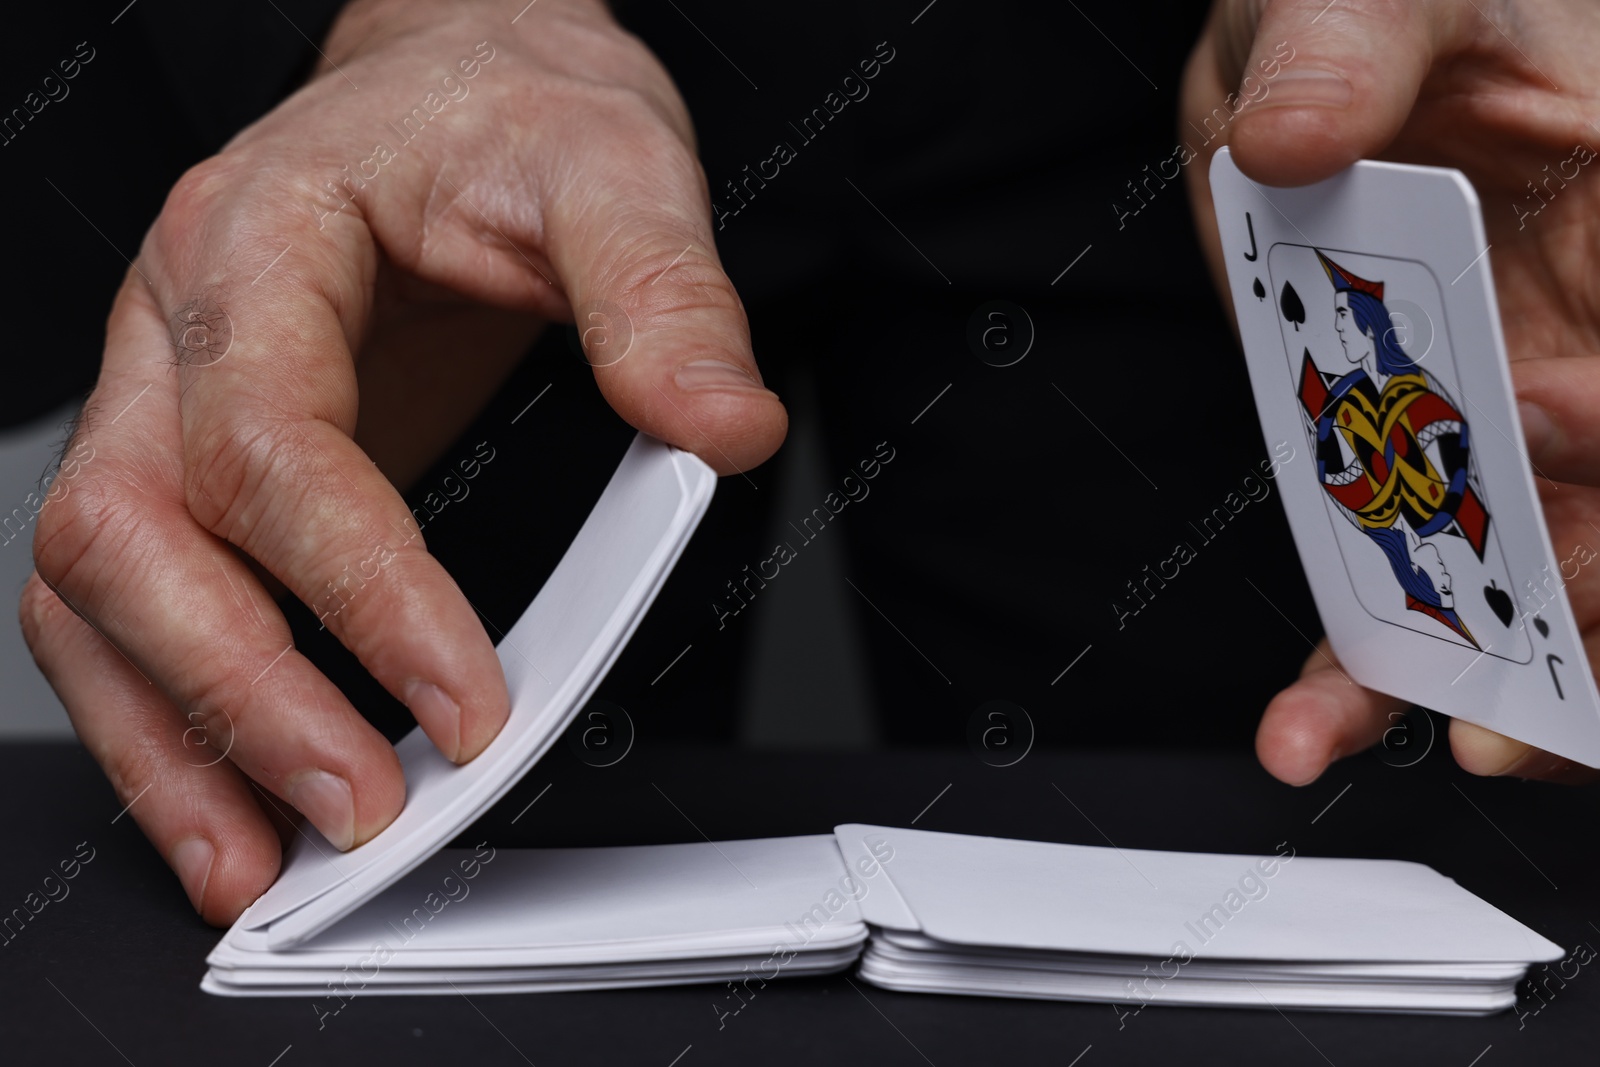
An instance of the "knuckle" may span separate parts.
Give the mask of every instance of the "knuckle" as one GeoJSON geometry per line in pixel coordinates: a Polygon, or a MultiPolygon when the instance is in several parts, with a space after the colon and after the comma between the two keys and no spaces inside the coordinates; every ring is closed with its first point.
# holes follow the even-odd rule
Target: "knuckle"
{"type": "Polygon", "coordinates": [[[260,678],[263,669],[274,663],[275,654],[252,646],[220,657],[216,648],[197,649],[177,662],[173,674],[188,679],[176,703],[182,722],[170,732],[178,742],[177,755],[192,765],[215,761],[203,753],[207,746],[218,756],[235,756],[236,740],[242,748],[259,716],[268,737],[272,736],[271,724],[283,698],[283,690],[260,678]]]}
{"type": "Polygon", "coordinates": [[[673,142],[692,158],[695,139],[694,130],[687,109],[669,81],[659,85],[631,87],[626,90],[623,100],[626,115],[647,123],[661,132],[669,134],[673,142]]]}
{"type": "Polygon", "coordinates": [[[237,689],[236,683],[230,678],[216,680],[194,700],[185,716],[185,727],[182,732],[181,747],[189,763],[206,762],[201,751],[206,745],[221,758],[231,752],[236,734],[247,713],[249,702],[237,689]]]}
{"type": "MultiPolygon", "coordinates": [[[[114,745],[104,741],[97,742],[86,739],[86,745],[106,775],[120,801],[124,804],[130,804],[145,791],[146,787],[163,780],[169,759],[167,750],[173,739],[153,731],[148,727],[114,745]]],[[[160,802],[162,790],[157,788],[145,803],[154,805],[160,802]]],[[[136,821],[141,813],[135,812],[136,821]]]]}
{"type": "MultiPolygon", "coordinates": [[[[1329,25],[1336,26],[1342,22],[1360,25],[1371,24],[1376,28],[1392,31],[1394,27],[1408,24],[1419,11],[1415,0],[1351,0],[1339,4],[1329,11],[1329,25]]],[[[1316,12],[1304,8],[1294,9],[1289,0],[1270,0],[1261,7],[1275,14],[1280,12],[1298,15],[1303,18],[1316,12]]]]}
{"type": "Polygon", "coordinates": [[[257,417],[230,421],[216,420],[185,441],[184,495],[191,515],[207,530],[242,547],[272,510],[280,514],[292,512],[295,501],[282,496],[305,484],[307,444],[302,436],[280,420],[257,417]]]}
{"type": "MultiPolygon", "coordinates": [[[[320,621],[339,637],[383,627],[390,620],[398,620],[395,599],[390,591],[388,574],[396,568],[398,555],[392,553],[385,556],[375,549],[371,554],[342,552],[331,554],[327,560],[314,563],[312,572],[324,577],[321,584],[305,590],[308,605],[320,621]]],[[[351,650],[361,657],[365,649],[353,646],[351,650]]]]}
{"type": "MultiPolygon", "coordinates": [[[[286,210],[286,205],[301,204],[318,195],[282,158],[275,158],[266,148],[228,149],[191,167],[175,181],[146,240],[145,251],[162,272],[173,277],[187,277],[212,259],[215,248],[228,248],[231,263],[266,263],[284,249],[285,234],[314,226],[315,213],[286,210]]],[[[279,145],[279,154],[292,150],[279,145]]]]}
{"type": "Polygon", "coordinates": [[[70,586],[82,588],[101,580],[106,561],[136,557],[134,550],[147,509],[136,501],[132,494],[123,493],[119,484],[105,478],[81,479],[72,493],[47,504],[39,513],[32,547],[38,575],[55,588],[70,586]]]}
{"type": "Polygon", "coordinates": [[[573,82],[561,86],[559,113],[567,118],[562,126],[572,149],[583,154],[608,179],[655,189],[663,180],[674,181],[693,174],[696,162],[689,119],[675,99],[656,89],[611,83],[573,82]],[[619,157],[629,161],[626,167],[615,166],[619,157]]]}
{"type": "Polygon", "coordinates": [[[18,605],[19,623],[26,642],[35,659],[42,666],[54,643],[52,638],[71,611],[35,572],[30,575],[23,588],[18,605]]]}
{"type": "Polygon", "coordinates": [[[379,541],[374,547],[337,554],[317,574],[325,576],[322,584],[305,592],[306,602],[320,622],[380,680],[403,669],[407,656],[416,648],[416,620],[439,618],[447,580],[433,558],[421,546],[396,545],[392,539],[379,541]]]}
{"type": "Polygon", "coordinates": [[[63,577],[84,558],[93,542],[98,524],[95,509],[86,502],[86,493],[78,492],[47,505],[37,517],[33,542],[33,554],[37,573],[52,585],[59,585],[63,577]]]}
{"type": "Polygon", "coordinates": [[[179,213],[185,208],[206,207],[229,184],[232,174],[226,158],[220,155],[211,157],[192,166],[179,177],[169,194],[165,209],[179,213]]]}
{"type": "Polygon", "coordinates": [[[180,177],[169,192],[153,232],[158,241],[192,233],[200,228],[230,190],[236,187],[241,177],[240,161],[227,155],[217,155],[209,158],[193,166],[180,177]]]}
{"type": "Polygon", "coordinates": [[[705,243],[686,237],[657,230],[644,232],[635,242],[618,249],[610,281],[615,291],[626,294],[638,328],[667,324],[687,312],[721,312],[743,320],[745,312],[734,286],[705,243]]]}
{"type": "Polygon", "coordinates": [[[624,173],[630,180],[646,184],[651,188],[699,188],[707,183],[704,172],[689,142],[677,131],[664,124],[648,98],[641,96],[638,108],[650,117],[644,121],[627,120],[618,123],[617,138],[624,141],[632,164],[624,173]]]}
{"type": "Polygon", "coordinates": [[[1417,5],[1411,0],[1359,0],[1354,6],[1356,13],[1374,18],[1391,25],[1409,21],[1416,12],[1417,5]]]}

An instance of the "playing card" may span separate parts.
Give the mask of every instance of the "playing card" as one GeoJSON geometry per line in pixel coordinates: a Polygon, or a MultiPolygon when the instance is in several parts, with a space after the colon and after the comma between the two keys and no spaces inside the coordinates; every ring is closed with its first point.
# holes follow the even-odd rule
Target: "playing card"
{"type": "Polygon", "coordinates": [[[871,882],[847,877],[832,834],[794,837],[594,848],[542,849],[446,849],[323,932],[286,951],[272,951],[267,931],[235,926],[211,954],[204,989],[228,995],[319,993],[333,979],[348,993],[418,992],[455,983],[472,991],[579,988],[737,979],[749,972],[768,977],[842,969],[854,960],[867,934],[857,903],[872,892],[871,882]]]}
{"type": "Polygon", "coordinates": [[[387,828],[366,843],[340,854],[310,825],[301,826],[277,882],[242,915],[239,927],[266,931],[270,949],[287,948],[322,930],[400,878],[462,830],[510,788],[549,747],[592,694],[638,624],[708,506],[716,482],[714,471],[695,457],[640,434],[635,440],[578,534],[529,607],[496,646],[513,704],[508,722],[484,752],[464,766],[450,763],[417,727],[395,745],[409,789],[405,808],[387,828]]]}
{"type": "Polygon", "coordinates": [[[1268,856],[1187,853],[1050,843],[846,823],[834,830],[847,865],[875,856],[893,894],[876,885],[860,903],[862,917],[873,926],[908,931],[950,946],[1164,958],[1181,942],[1189,956],[1211,960],[1391,963],[1517,963],[1560,958],[1564,950],[1430,867],[1413,862],[1296,856],[1293,847],[1268,856]]]}
{"type": "Polygon", "coordinates": [[[1525,451],[1500,327],[1487,242],[1475,193],[1459,171],[1364,161],[1322,183],[1298,188],[1266,188],[1244,177],[1225,148],[1213,160],[1211,181],[1228,275],[1261,422],[1269,444],[1287,443],[1308,461],[1287,463],[1278,480],[1296,544],[1331,645],[1349,680],[1481,725],[1595,767],[1600,765],[1600,699],[1567,599],[1525,451]]]}

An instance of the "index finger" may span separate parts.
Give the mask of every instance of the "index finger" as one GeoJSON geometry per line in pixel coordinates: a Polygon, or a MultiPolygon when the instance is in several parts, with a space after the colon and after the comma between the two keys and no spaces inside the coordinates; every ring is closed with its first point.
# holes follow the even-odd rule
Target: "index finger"
{"type": "Polygon", "coordinates": [[[283,217],[252,219],[236,198],[224,203],[204,170],[180,183],[148,246],[157,286],[172,303],[186,308],[178,323],[185,489],[189,509],[199,523],[261,563],[317,615],[390,693],[406,704],[435,745],[451,760],[468,761],[487,746],[509,715],[509,701],[497,654],[464,595],[427,549],[398,492],[352,440],[358,409],[353,351],[366,324],[378,253],[365,225],[354,219],[320,230],[304,220],[285,229],[283,217]],[[187,319],[200,323],[201,333],[186,340],[187,319]],[[218,228],[230,234],[230,244],[216,241],[218,228]]]}

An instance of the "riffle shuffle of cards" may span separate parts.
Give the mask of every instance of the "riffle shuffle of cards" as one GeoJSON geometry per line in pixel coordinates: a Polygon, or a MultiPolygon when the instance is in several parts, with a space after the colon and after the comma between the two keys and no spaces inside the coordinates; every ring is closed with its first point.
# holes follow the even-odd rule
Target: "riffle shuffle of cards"
{"type": "Polygon", "coordinates": [[[815,836],[588,849],[444,849],[533,765],[583,706],[646,610],[709,502],[715,475],[695,458],[642,436],[634,443],[566,555],[498,649],[514,701],[510,721],[487,750],[467,766],[452,766],[416,730],[396,745],[409,784],[408,804],[393,824],[368,843],[341,854],[307,825],[295,841],[278,882],[242,916],[212,953],[202,987],[213,994],[324,997],[329,1011],[356,995],[550,991],[715,982],[732,1013],[748,992],[779,978],[857,969],[860,979],[886,988],[927,992],[1115,1002],[1477,1014],[1508,1008],[1528,964],[1561,959],[1564,950],[1426,866],[1404,862],[1306,857],[1285,849],[1265,857],[1126,850],[849,824],[815,836]]]}

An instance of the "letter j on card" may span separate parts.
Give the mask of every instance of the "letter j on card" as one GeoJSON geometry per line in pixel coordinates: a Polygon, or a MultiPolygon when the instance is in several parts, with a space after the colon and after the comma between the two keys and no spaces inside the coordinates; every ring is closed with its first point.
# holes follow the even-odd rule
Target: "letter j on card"
{"type": "Polygon", "coordinates": [[[1600,766],[1600,699],[1563,585],[1560,554],[1552,549],[1516,409],[1494,289],[1491,257],[1476,193],[1456,170],[1364,161],[1321,183],[1295,188],[1266,187],[1247,178],[1222,148],[1212,163],[1211,182],[1228,276],[1262,429],[1268,441],[1304,440],[1312,461],[1286,469],[1278,480],[1293,536],[1330,643],[1346,676],[1355,683],[1473,722],[1591,766],[1600,766]]]}

